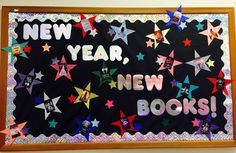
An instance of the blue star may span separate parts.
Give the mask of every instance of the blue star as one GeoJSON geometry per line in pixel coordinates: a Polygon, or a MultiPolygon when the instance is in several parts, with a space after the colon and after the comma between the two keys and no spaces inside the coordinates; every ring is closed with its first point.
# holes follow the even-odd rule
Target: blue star
{"type": "Polygon", "coordinates": [[[43,102],[43,99],[39,96],[38,96],[34,98],[34,102],[37,104],[39,104],[43,102]]]}
{"type": "Polygon", "coordinates": [[[115,32],[115,36],[114,36],[112,41],[114,41],[118,39],[122,39],[128,46],[128,41],[127,36],[130,34],[135,32],[134,30],[128,29],[127,30],[126,24],[124,21],[120,27],[115,26],[111,26],[111,27],[115,32]]]}
{"type": "Polygon", "coordinates": [[[198,31],[203,30],[204,24],[203,24],[199,22],[196,26],[196,27],[198,31]]]}
{"type": "Polygon", "coordinates": [[[53,121],[49,121],[49,127],[52,128],[56,128],[56,125],[59,123],[54,120],[56,119],[51,120],[53,121]]]}
{"type": "Polygon", "coordinates": [[[182,14],[182,6],[180,6],[176,12],[174,12],[167,10],[167,13],[170,18],[170,19],[166,25],[167,26],[171,26],[169,25],[175,24],[179,29],[181,32],[182,28],[180,26],[181,22],[183,22],[187,20],[189,18],[185,16],[182,14]]]}
{"type": "Polygon", "coordinates": [[[177,98],[181,97],[179,96],[187,95],[187,96],[191,101],[192,97],[192,91],[198,88],[199,88],[199,86],[193,85],[191,85],[189,81],[189,77],[187,75],[183,83],[178,82],[177,85],[177,86],[179,89],[178,93],[176,97],[177,98]]]}
{"type": "Polygon", "coordinates": [[[137,123],[138,124],[134,124],[134,128],[136,131],[140,131],[142,127],[141,126],[141,125],[137,123]]]}
{"type": "Polygon", "coordinates": [[[140,51],[138,55],[136,55],[136,56],[138,60],[139,61],[143,61],[144,59],[144,53],[143,55],[140,51]]]}
{"type": "Polygon", "coordinates": [[[78,128],[75,133],[76,134],[81,134],[85,136],[85,137],[89,142],[89,135],[92,131],[96,129],[96,126],[92,126],[94,125],[92,124],[90,116],[89,116],[84,120],[79,119],[81,118],[76,119],[76,123],[78,127],[78,128]]]}

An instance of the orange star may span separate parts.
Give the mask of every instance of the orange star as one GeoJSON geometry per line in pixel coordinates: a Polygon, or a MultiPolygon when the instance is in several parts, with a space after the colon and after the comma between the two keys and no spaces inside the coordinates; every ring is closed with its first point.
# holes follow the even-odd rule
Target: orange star
{"type": "Polygon", "coordinates": [[[45,51],[49,52],[51,47],[52,46],[50,46],[46,43],[43,47],[42,45],[43,51],[43,52],[47,52],[45,51]]]}
{"type": "Polygon", "coordinates": [[[184,43],[184,47],[191,46],[191,39],[190,41],[187,37],[183,42],[184,43]]]}

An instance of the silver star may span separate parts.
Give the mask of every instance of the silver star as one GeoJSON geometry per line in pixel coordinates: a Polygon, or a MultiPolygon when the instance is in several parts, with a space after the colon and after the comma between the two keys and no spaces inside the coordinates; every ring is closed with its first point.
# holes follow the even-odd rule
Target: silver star
{"type": "Polygon", "coordinates": [[[182,30],[186,28],[187,26],[186,27],[186,22],[181,22],[179,26],[182,30]]]}
{"type": "Polygon", "coordinates": [[[157,58],[156,64],[157,63],[160,65],[163,63],[162,58],[158,57],[157,58]]]}
{"type": "Polygon", "coordinates": [[[95,36],[95,35],[99,34],[96,32],[96,29],[94,29],[90,31],[90,36],[91,34],[94,38],[95,36]]]}
{"type": "Polygon", "coordinates": [[[37,79],[41,80],[44,75],[40,72],[42,71],[37,72],[39,73],[35,73],[35,79],[37,79]]]}
{"type": "Polygon", "coordinates": [[[52,64],[57,64],[61,61],[57,59],[57,57],[54,58],[50,60],[52,60],[52,64]]]}
{"type": "Polygon", "coordinates": [[[100,122],[101,121],[97,121],[96,118],[92,121],[91,122],[93,127],[98,127],[98,125],[100,122]]]}

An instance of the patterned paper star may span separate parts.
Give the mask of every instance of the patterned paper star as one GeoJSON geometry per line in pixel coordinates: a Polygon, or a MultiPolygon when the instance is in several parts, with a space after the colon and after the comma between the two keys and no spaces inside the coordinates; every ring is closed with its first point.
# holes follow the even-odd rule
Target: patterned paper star
{"type": "Polygon", "coordinates": [[[186,95],[191,101],[192,97],[192,91],[196,90],[196,89],[200,87],[195,85],[190,84],[189,79],[189,78],[187,75],[183,83],[179,82],[177,84],[177,88],[178,86],[179,90],[177,94],[176,98],[178,98],[184,95],[186,95]]]}
{"type": "Polygon", "coordinates": [[[59,123],[55,121],[55,119],[54,119],[50,121],[49,122],[49,127],[52,128],[56,128],[56,125],[59,123]]]}
{"type": "Polygon", "coordinates": [[[114,36],[112,41],[114,41],[120,39],[122,39],[128,46],[128,41],[127,36],[135,32],[134,30],[130,29],[127,28],[126,23],[127,22],[123,22],[121,26],[119,27],[115,26],[111,26],[111,27],[115,32],[115,36],[114,36]]]}
{"type": "Polygon", "coordinates": [[[208,79],[214,86],[212,90],[212,94],[218,91],[222,91],[227,95],[228,95],[228,91],[226,87],[234,80],[224,79],[224,73],[221,71],[220,71],[217,78],[208,78],[208,79]]]}
{"type": "Polygon", "coordinates": [[[113,107],[114,107],[113,100],[107,100],[106,104],[105,104],[107,107],[109,109],[113,107]]]}
{"type": "Polygon", "coordinates": [[[116,84],[118,82],[114,82],[113,79],[109,84],[110,88],[112,89],[117,87],[116,84]]]}
{"type": "Polygon", "coordinates": [[[106,66],[105,62],[103,62],[102,68],[101,70],[92,72],[94,74],[98,77],[99,77],[99,87],[105,83],[106,82],[111,83],[113,81],[114,83],[112,76],[117,70],[117,68],[111,68],[111,69],[106,66]]]}
{"type": "Polygon", "coordinates": [[[42,46],[43,50],[43,52],[50,52],[50,50],[51,46],[49,46],[46,42],[46,44],[42,46]]]}
{"type": "Polygon", "coordinates": [[[201,120],[199,120],[196,118],[192,121],[193,127],[199,127],[200,121],[201,120]]]}
{"type": "Polygon", "coordinates": [[[154,25],[154,29],[153,33],[146,35],[146,37],[154,41],[154,48],[155,48],[161,43],[170,44],[166,37],[167,33],[168,33],[169,29],[161,30],[159,28],[155,23],[154,25]]]}
{"type": "Polygon", "coordinates": [[[92,126],[93,127],[98,127],[98,124],[101,122],[99,121],[95,118],[92,122],[91,120],[92,126]]]}
{"type": "Polygon", "coordinates": [[[41,109],[45,110],[44,111],[45,117],[45,121],[49,115],[53,112],[62,113],[58,108],[57,106],[56,106],[61,96],[59,96],[55,98],[52,99],[47,96],[45,92],[44,95],[44,102],[34,107],[41,109]]]}
{"type": "Polygon", "coordinates": [[[69,98],[68,96],[68,99],[70,103],[74,103],[75,102],[77,97],[71,94],[69,98]]]}
{"type": "Polygon", "coordinates": [[[42,71],[37,72],[39,73],[35,73],[35,79],[41,80],[44,75],[40,72],[42,71]]]}
{"type": "Polygon", "coordinates": [[[9,144],[12,144],[15,140],[17,138],[25,138],[25,134],[24,134],[25,132],[23,130],[25,126],[27,123],[28,122],[19,123],[21,124],[16,124],[13,118],[10,118],[9,125],[10,123],[9,127],[4,130],[0,131],[0,133],[1,133],[5,134],[9,136],[9,144]]]}
{"type": "Polygon", "coordinates": [[[28,45],[26,45],[23,49],[25,53],[30,53],[30,52],[32,48],[28,45]]]}
{"type": "Polygon", "coordinates": [[[29,74],[26,75],[18,72],[17,75],[18,75],[20,79],[20,83],[17,85],[16,85],[15,89],[26,88],[30,95],[32,92],[32,90],[34,86],[42,83],[41,81],[37,80],[36,79],[34,71],[34,69],[32,69],[29,74]]]}
{"type": "Polygon", "coordinates": [[[140,51],[138,55],[136,55],[138,61],[144,61],[144,53],[143,55],[140,51]]]}
{"type": "Polygon", "coordinates": [[[122,136],[126,131],[130,130],[131,131],[135,131],[133,124],[134,123],[132,123],[136,116],[137,115],[133,115],[126,117],[126,116],[121,110],[120,113],[120,119],[116,121],[111,123],[111,124],[120,128],[120,132],[122,136]]]}
{"type": "Polygon", "coordinates": [[[174,75],[174,67],[179,65],[183,63],[181,62],[180,62],[174,59],[174,49],[169,55],[168,57],[162,56],[163,55],[158,55],[162,60],[163,62],[159,68],[158,71],[166,69],[172,74],[173,77],[174,75]]]}
{"type": "Polygon", "coordinates": [[[220,28],[221,30],[221,25],[219,25],[215,27],[213,27],[211,23],[208,21],[207,22],[207,29],[199,33],[200,34],[207,36],[208,46],[209,46],[214,39],[216,39],[223,40],[223,39],[219,33],[220,28]]]}
{"type": "Polygon", "coordinates": [[[60,64],[51,64],[50,66],[54,68],[57,72],[55,79],[56,80],[63,76],[64,76],[70,80],[72,80],[71,78],[70,71],[77,65],[75,64],[67,64],[67,63],[64,56],[62,56],[62,58],[60,62],[60,64]]]}
{"type": "Polygon", "coordinates": [[[153,42],[154,44],[153,40],[152,42],[150,38],[147,42],[146,40],[146,46],[149,47],[153,47],[153,42]]]}
{"type": "Polygon", "coordinates": [[[200,56],[195,50],[195,56],[193,60],[186,63],[187,64],[194,66],[195,76],[202,70],[211,71],[207,65],[206,66],[206,61],[209,59],[210,55],[204,56],[205,57],[200,57],[200,56]]]}
{"type": "Polygon", "coordinates": [[[97,34],[97,30],[94,26],[93,23],[95,20],[96,16],[94,16],[90,18],[87,18],[83,15],[85,14],[80,14],[81,21],[78,23],[77,23],[74,25],[73,26],[77,28],[81,28],[82,30],[82,37],[85,38],[86,34],[90,31],[90,34],[96,36],[94,35],[95,31],[97,34]],[[93,33],[92,31],[93,30],[93,33]],[[92,32],[92,34],[91,33],[92,32]]]}
{"type": "Polygon", "coordinates": [[[207,64],[209,68],[212,67],[214,67],[214,62],[216,61],[212,61],[210,58],[207,63],[206,61],[206,65],[207,64]]]}
{"type": "Polygon", "coordinates": [[[211,123],[211,115],[207,115],[209,116],[205,119],[207,120],[202,121],[204,120],[200,120],[199,127],[200,128],[196,131],[195,135],[203,134],[207,136],[207,137],[211,142],[211,137],[212,133],[211,132],[218,129],[219,127],[216,125],[211,123]]]}
{"type": "Polygon", "coordinates": [[[15,58],[16,56],[20,56],[25,58],[29,58],[28,57],[23,50],[24,48],[28,43],[29,42],[26,42],[19,44],[14,37],[13,39],[12,37],[12,44],[11,46],[2,48],[2,50],[3,50],[11,54],[11,63],[15,58]]]}
{"type": "Polygon", "coordinates": [[[185,16],[182,14],[182,6],[181,6],[176,10],[178,11],[174,12],[167,10],[167,13],[170,18],[170,19],[166,25],[167,26],[169,26],[173,24],[177,26],[179,30],[182,30],[181,26],[180,26],[182,22],[184,22],[189,18],[185,16]]]}
{"type": "Polygon", "coordinates": [[[82,134],[87,140],[88,141],[89,141],[89,137],[90,133],[96,129],[98,128],[92,124],[90,116],[87,116],[85,120],[79,119],[81,118],[76,119],[76,123],[78,127],[76,131],[75,130],[75,134],[82,134]]]}
{"type": "Polygon", "coordinates": [[[199,31],[203,30],[204,26],[205,25],[199,22],[196,26],[197,30],[199,31]]]}
{"type": "Polygon", "coordinates": [[[183,29],[187,28],[186,22],[181,22],[179,26],[181,29],[181,30],[185,30],[183,29]]]}
{"type": "Polygon", "coordinates": [[[183,42],[184,43],[184,47],[191,46],[191,40],[188,39],[190,38],[186,38],[183,42]]]}
{"type": "Polygon", "coordinates": [[[89,83],[85,89],[80,89],[82,88],[75,87],[76,92],[77,90],[78,95],[79,95],[74,103],[74,104],[77,103],[83,102],[88,109],[89,109],[90,105],[90,101],[91,99],[99,97],[100,96],[96,94],[91,92],[91,83],[89,83]]]}

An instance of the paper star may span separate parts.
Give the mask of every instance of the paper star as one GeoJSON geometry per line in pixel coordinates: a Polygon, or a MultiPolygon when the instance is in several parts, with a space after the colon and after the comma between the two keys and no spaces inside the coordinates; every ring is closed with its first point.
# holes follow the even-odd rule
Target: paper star
{"type": "Polygon", "coordinates": [[[215,27],[213,27],[211,23],[208,21],[207,22],[207,29],[199,33],[200,34],[207,36],[208,43],[208,47],[214,39],[216,39],[223,40],[223,39],[219,33],[220,28],[221,30],[221,25],[219,25],[215,27]]]}
{"type": "Polygon", "coordinates": [[[46,42],[46,44],[42,46],[43,50],[43,52],[49,52],[51,47],[52,46],[49,46],[46,42]]]}
{"type": "Polygon", "coordinates": [[[133,115],[126,117],[126,116],[121,110],[120,113],[120,119],[116,121],[111,123],[111,124],[120,128],[120,132],[122,136],[126,131],[130,130],[131,131],[135,131],[134,127],[132,123],[136,116],[137,115],[133,115]]]}
{"type": "Polygon", "coordinates": [[[76,119],[76,123],[78,127],[78,128],[75,133],[76,134],[82,134],[87,140],[88,142],[89,140],[89,136],[92,131],[96,129],[96,126],[92,126],[91,119],[89,115],[85,120],[81,120],[80,118],[76,119]]]}
{"type": "Polygon", "coordinates": [[[91,92],[91,83],[89,83],[85,89],[80,89],[82,88],[75,87],[76,92],[77,90],[78,95],[79,95],[74,103],[74,104],[76,103],[83,102],[88,109],[89,109],[90,105],[90,101],[91,99],[99,97],[100,96],[96,94],[91,92]]]}
{"type": "Polygon", "coordinates": [[[24,88],[26,88],[30,95],[32,92],[32,90],[34,86],[42,83],[41,81],[37,80],[36,80],[35,76],[34,69],[32,69],[29,74],[25,75],[21,73],[18,72],[17,75],[18,75],[20,79],[20,83],[15,87],[15,89],[24,88]]]}
{"type": "Polygon", "coordinates": [[[144,53],[143,55],[140,51],[138,55],[136,55],[138,61],[144,61],[144,53]]]}
{"type": "Polygon", "coordinates": [[[42,103],[43,101],[43,99],[39,96],[38,96],[34,98],[35,103],[38,104],[42,103]]]}
{"type": "MultiPolygon", "coordinates": [[[[111,83],[113,80],[112,76],[117,70],[117,68],[111,68],[111,69],[106,66],[105,62],[103,62],[102,69],[100,71],[96,71],[92,72],[94,74],[99,77],[99,87],[105,83],[106,82],[107,82],[111,83]]],[[[114,83],[113,84],[114,86],[114,83]]]]}
{"type": "Polygon", "coordinates": [[[25,138],[25,134],[22,131],[25,126],[27,123],[28,122],[19,123],[21,124],[16,124],[13,118],[10,118],[9,125],[10,123],[9,127],[4,130],[0,131],[0,133],[1,133],[5,134],[9,136],[9,144],[12,144],[15,140],[17,138],[25,138]]]}
{"type": "Polygon", "coordinates": [[[183,83],[178,82],[177,85],[177,86],[179,89],[178,93],[177,94],[176,98],[180,98],[178,97],[185,95],[191,100],[192,98],[192,91],[196,90],[196,89],[200,87],[195,85],[190,84],[189,79],[189,78],[187,75],[183,83]]]}
{"type": "Polygon", "coordinates": [[[115,32],[113,29],[109,28],[109,31],[106,33],[109,34],[111,36],[112,36],[116,33],[115,32]]]}
{"type": "Polygon", "coordinates": [[[187,37],[183,42],[184,43],[184,47],[191,46],[191,39],[190,41],[187,37]]]}
{"type": "Polygon", "coordinates": [[[50,60],[52,60],[52,64],[57,64],[61,61],[57,59],[57,57],[54,58],[50,60]]]}
{"type": "Polygon", "coordinates": [[[165,128],[169,126],[170,122],[169,124],[169,120],[164,118],[161,123],[165,128]]]}
{"type": "Polygon", "coordinates": [[[228,91],[226,87],[234,80],[224,79],[224,73],[221,71],[220,71],[217,78],[206,78],[212,83],[213,83],[214,86],[212,90],[212,94],[218,91],[222,91],[227,95],[228,95],[228,91]]]}
{"type": "Polygon", "coordinates": [[[177,87],[177,85],[178,81],[177,81],[174,79],[170,82],[172,87],[177,87]]]}
{"type": "Polygon", "coordinates": [[[192,121],[193,127],[199,127],[200,121],[201,120],[199,120],[196,118],[192,121]]]}
{"type": "Polygon", "coordinates": [[[147,41],[146,42],[147,47],[153,47],[153,43],[155,42],[151,41],[151,39],[150,39],[147,41]]]}
{"type": "Polygon", "coordinates": [[[211,141],[211,134],[212,136],[211,132],[218,129],[219,127],[216,125],[211,123],[211,115],[208,115],[207,119],[205,121],[201,120],[200,119],[199,128],[196,132],[195,135],[202,134],[206,135],[209,140],[211,141]]]}
{"type": "Polygon", "coordinates": [[[134,127],[135,131],[140,131],[142,127],[140,124],[136,123],[135,125],[134,123],[134,127]]]}
{"type": "Polygon", "coordinates": [[[179,30],[182,30],[181,26],[180,28],[181,22],[182,22],[186,21],[188,18],[182,14],[182,6],[181,6],[176,10],[178,11],[174,12],[167,10],[167,13],[170,18],[170,19],[166,25],[167,26],[169,26],[173,24],[177,26],[179,30]]]}
{"type": "Polygon", "coordinates": [[[168,33],[169,29],[161,30],[159,28],[155,23],[154,25],[154,29],[153,33],[146,35],[146,37],[152,39],[150,40],[154,40],[154,48],[155,48],[161,43],[169,44],[169,42],[166,37],[167,33],[168,33]]]}
{"type": "Polygon", "coordinates": [[[113,89],[111,88],[116,88],[116,83],[118,82],[114,82],[113,79],[109,84],[110,88],[113,89]]]}
{"type": "Polygon", "coordinates": [[[82,30],[82,35],[84,39],[88,31],[89,33],[89,30],[91,34],[92,30],[98,31],[97,30],[94,26],[93,23],[95,20],[96,16],[94,16],[90,18],[87,18],[83,15],[85,14],[80,14],[81,21],[78,23],[77,23],[74,25],[73,26],[77,28],[81,28],[82,30]]]}
{"type": "Polygon", "coordinates": [[[97,121],[96,118],[92,121],[91,120],[92,126],[93,127],[98,127],[98,125],[100,122],[101,121],[97,121]]]}
{"type": "Polygon", "coordinates": [[[64,76],[70,80],[72,80],[71,78],[70,71],[77,65],[75,64],[67,64],[67,63],[64,56],[62,56],[62,60],[61,58],[60,64],[51,64],[50,66],[54,68],[57,72],[55,79],[56,80],[62,77],[63,76],[64,76]]]}
{"type": "Polygon", "coordinates": [[[183,30],[187,27],[186,22],[181,22],[179,26],[181,29],[182,30],[183,30]]]}
{"type": "Polygon", "coordinates": [[[207,67],[206,62],[209,58],[211,56],[209,55],[203,57],[200,57],[200,56],[195,50],[195,57],[194,57],[195,59],[186,63],[187,64],[194,66],[195,72],[195,77],[201,70],[212,71],[208,68],[210,67],[207,67]]]}
{"type": "Polygon", "coordinates": [[[159,68],[158,71],[166,69],[172,74],[173,77],[174,75],[174,67],[179,65],[183,63],[181,62],[180,62],[174,59],[174,49],[169,55],[168,57],[162,56],[163,55],[158,55],[162,60],[163,62],[159,68]]]}
{"type": "Polygon", "coordinates": [[[157,63],[160,65],[163,63],[162,58],[158,57],[157,58],[156,64],[157,63]]]}
{"type": "Polygon", "coordinates": [[[209,68],[212,67],[214,67],[214,62],[216,61],[212,61],[210,58],[207,63],[206,61],[206,65],[207,64],[209,68]]]}
{"type": "Polygon", "coordinates": [[[28,45],[26,45],[23,50],[24,50],[25,53],[30,53],[30,52],[32,48],[28,45]]]}
{"type": "Polygon", "coordinates": [[[203,30],[204,24],[203,24],[199,22],[196,26],[196,27],[198,31],[203,30]]]}
{"type": "Polygon", "coordinates": [[[109,109],[112,107],[114,107],[113,100],[109,101],[111,100],[107,100],[107,103],[105,104],[108,108],[109,109]]]}
{"type": "Polygon", "coordinates": [[[97,34],[96,29],[94,29],[90,31],[90,36],[91,34],[94,38],[98,33],[97,34]]]}
{"type": "Polygon", "coordinates": [[[114,41],[118,39],[122,39],[128,46],[128,41],[127,36],[135,32],[134,30],[130,29],[129,30],[126,26],[126,22],[123,22],[121,26],[119,27],[115,26],[111,26],[111,27],[115,32],[115,36],[114,36],[112,41],[114,41]]]}
{"type": "Polygon", "coordinates": [[[69,103],[74,103],[75,102],[77,97],[71,94],[69,98],[68,96],[68,100],[71,102],[69,103]]]}
{"type": "Polygon", "coordinates": [[[25,58],[29,58],[28,57],[23,50],[23,48],[29,43],[27,42],[26,42],[19,44],[14,37],[13,39],[12,37],[12,44],[11,46],[2,48],[2,50],[6,51],[11,54],[11,63],[15,58],[16,56],[20,56],[25,58]]]}
{"type": "Polygon", "coordinates": [[[58,102],[61,96],[59,96],[55,98],[52,99],[47,96],[45,92],[44,95],[44,102],[34,107],[37,107],[35,108],[43,109],[44,111],[45,117],[45,121],[49,115],[53,112],[61,113],[61,112],[56,105],[57,105],[58,102]]]}
{"type": "Polygon", "coordinates": [[[44,75],[40,72],[42,71],[37,72],[39,73],[35,73],[35,79],[37,79],[41,80],[44,75]]]}
{"type": "Polygon", "coordinates": [[[54,119],[50,121],[49,122],[49,127],[52,128],[56,128],[56,125],[59,123],[55,121],[55,119],[54,119]]]}

